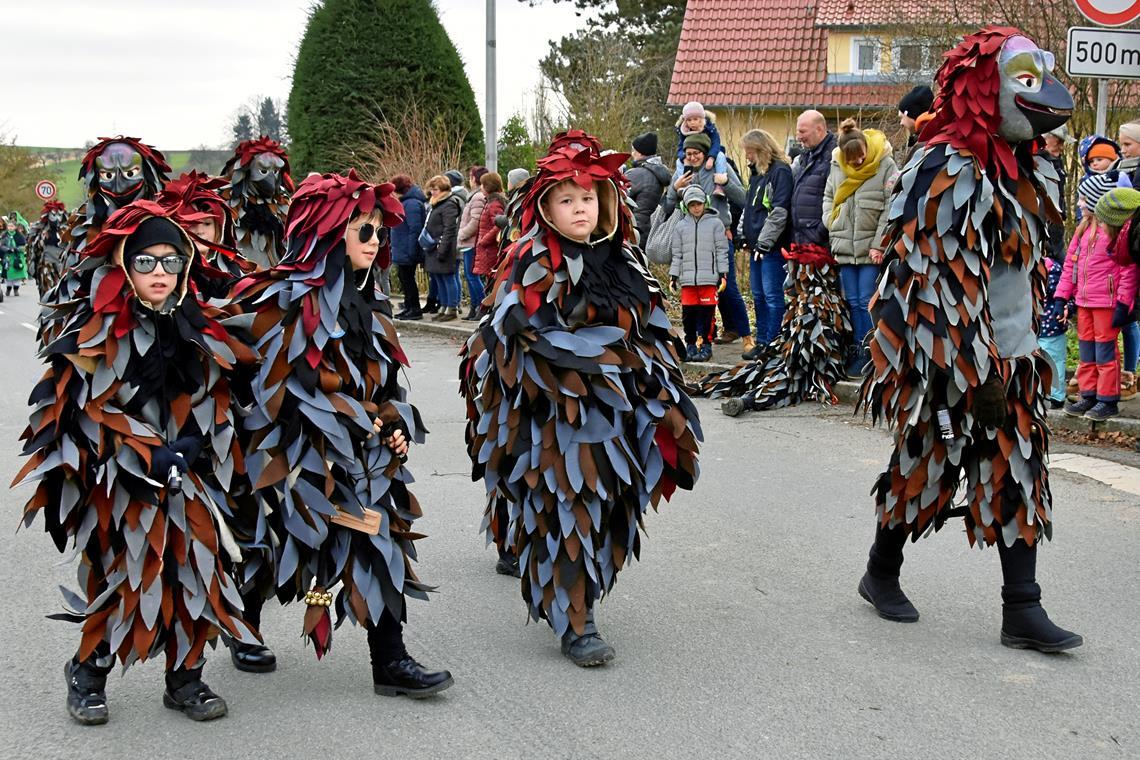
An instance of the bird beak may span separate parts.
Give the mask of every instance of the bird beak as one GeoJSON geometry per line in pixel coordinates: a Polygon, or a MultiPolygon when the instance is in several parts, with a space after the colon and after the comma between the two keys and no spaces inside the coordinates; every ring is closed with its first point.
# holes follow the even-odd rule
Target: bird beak
{"type": "Polygon", "coordinates": [[[1067,88],[1051,74],[1046,73],[1040,90],[1034,93],[1016,95],[1016,102],[1031,124],[1036,135],[1041,135],[1064,124],[1071,117],[1074,106],[1074,102],[1067,88]]]}

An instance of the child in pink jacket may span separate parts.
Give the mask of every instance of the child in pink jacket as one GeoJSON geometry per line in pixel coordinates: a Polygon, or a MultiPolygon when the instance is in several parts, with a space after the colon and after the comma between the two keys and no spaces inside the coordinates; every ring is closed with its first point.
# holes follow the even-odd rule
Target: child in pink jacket
{"type": "MultiPolygon", "coordinates": [[[[1069,315],[1065,304],[1071,297],[1076,299],[1080,360],[1077,376],[1081,399],[1064,407],[1066,414],[1102,421],[1117,415],[1120,390],[1120,365],[1117,340],[1121,328],[1128,320],[1137,294],[1137,268],[1135,264],[1122,265],[1114,256],[1115,242],[1121,228],[1110,225],[1118,221],[1111,213],[1103,213],[1097,202],[1101,193],[1095,198],[1086,198],[1088,208],[1097,210],[1095,215],[1086,218],[1078,227],[1068,250],[1061,276],[1054,295],[1053,308],[1067,319],[1069,315]]],[[[1083,195],[1087,189],[1083,180],[1078,189],[1083,195]]]]}

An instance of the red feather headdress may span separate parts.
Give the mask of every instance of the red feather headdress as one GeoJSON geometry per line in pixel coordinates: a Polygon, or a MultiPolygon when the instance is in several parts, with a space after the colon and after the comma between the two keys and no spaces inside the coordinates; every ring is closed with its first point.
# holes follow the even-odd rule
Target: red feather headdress
{"type": "Polygon", "coordinates": [[[229,176],[236,166],[247,166],[259,155],[263,153],[269,153],[281,159],[284,163],[282,175],[282,185],[291,194],[295,188],[294,182],[291,176],[288,155],[280,143],[263,135],[259,139],[242,141],[236,148],[234,154],[227,162],[223,168],[222,174],[229,176]]]}
{"type": "Polygon", "coordinates": [[[157,178],[162,181],[170,172],[171,168],[167,163],[163,154],[152,146],[142,143],[139,138],[129,137],[120,135],[113,137],[101,137],[97,143],[86,153],[82,161],[78,178],[82,180],[91,178],[95,169],[95,159],[110,145],[116,143],[128,144],[140,154],[145,162],[151,165],[157,178]]]}

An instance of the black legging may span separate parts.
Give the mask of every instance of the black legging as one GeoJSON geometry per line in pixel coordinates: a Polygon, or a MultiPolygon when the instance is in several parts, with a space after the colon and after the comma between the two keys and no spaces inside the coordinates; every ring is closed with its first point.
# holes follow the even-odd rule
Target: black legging
{"type": "Polygon", "coordinates": [[[412,311],[416,311],[420,310],[420,304],[418,287],[415,275],[418,264],[397,264],[398,274],[404,298],[405,308],[412,311]]]}
{"type": "Polygon", "coordinates": [[[682,320],[684,329],[685,341],[687,345],[695,345],[697,336],[701,336],[707,342],[716,308],[712,305],[682,306],[682,320]]]}

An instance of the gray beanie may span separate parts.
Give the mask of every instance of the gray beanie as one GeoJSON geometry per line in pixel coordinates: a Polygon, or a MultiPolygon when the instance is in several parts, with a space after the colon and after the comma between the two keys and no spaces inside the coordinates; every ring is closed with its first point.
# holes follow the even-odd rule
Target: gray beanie
{"type": "Polygon", "coordinates": [[[513,188],[521,184],[531,177],[531,175],[527,169],[519,167],[511,170],[507,174],[507,185],[508,189],[513,188]]]}
{"type": "Polygon", "coordinates": [[[703,188],[698,185],[691,185],[684,190],[682,197],[682,203],[687,208],[690,203],[698,202],[703,203],[707,203],[707,197],[703,188]]]}

